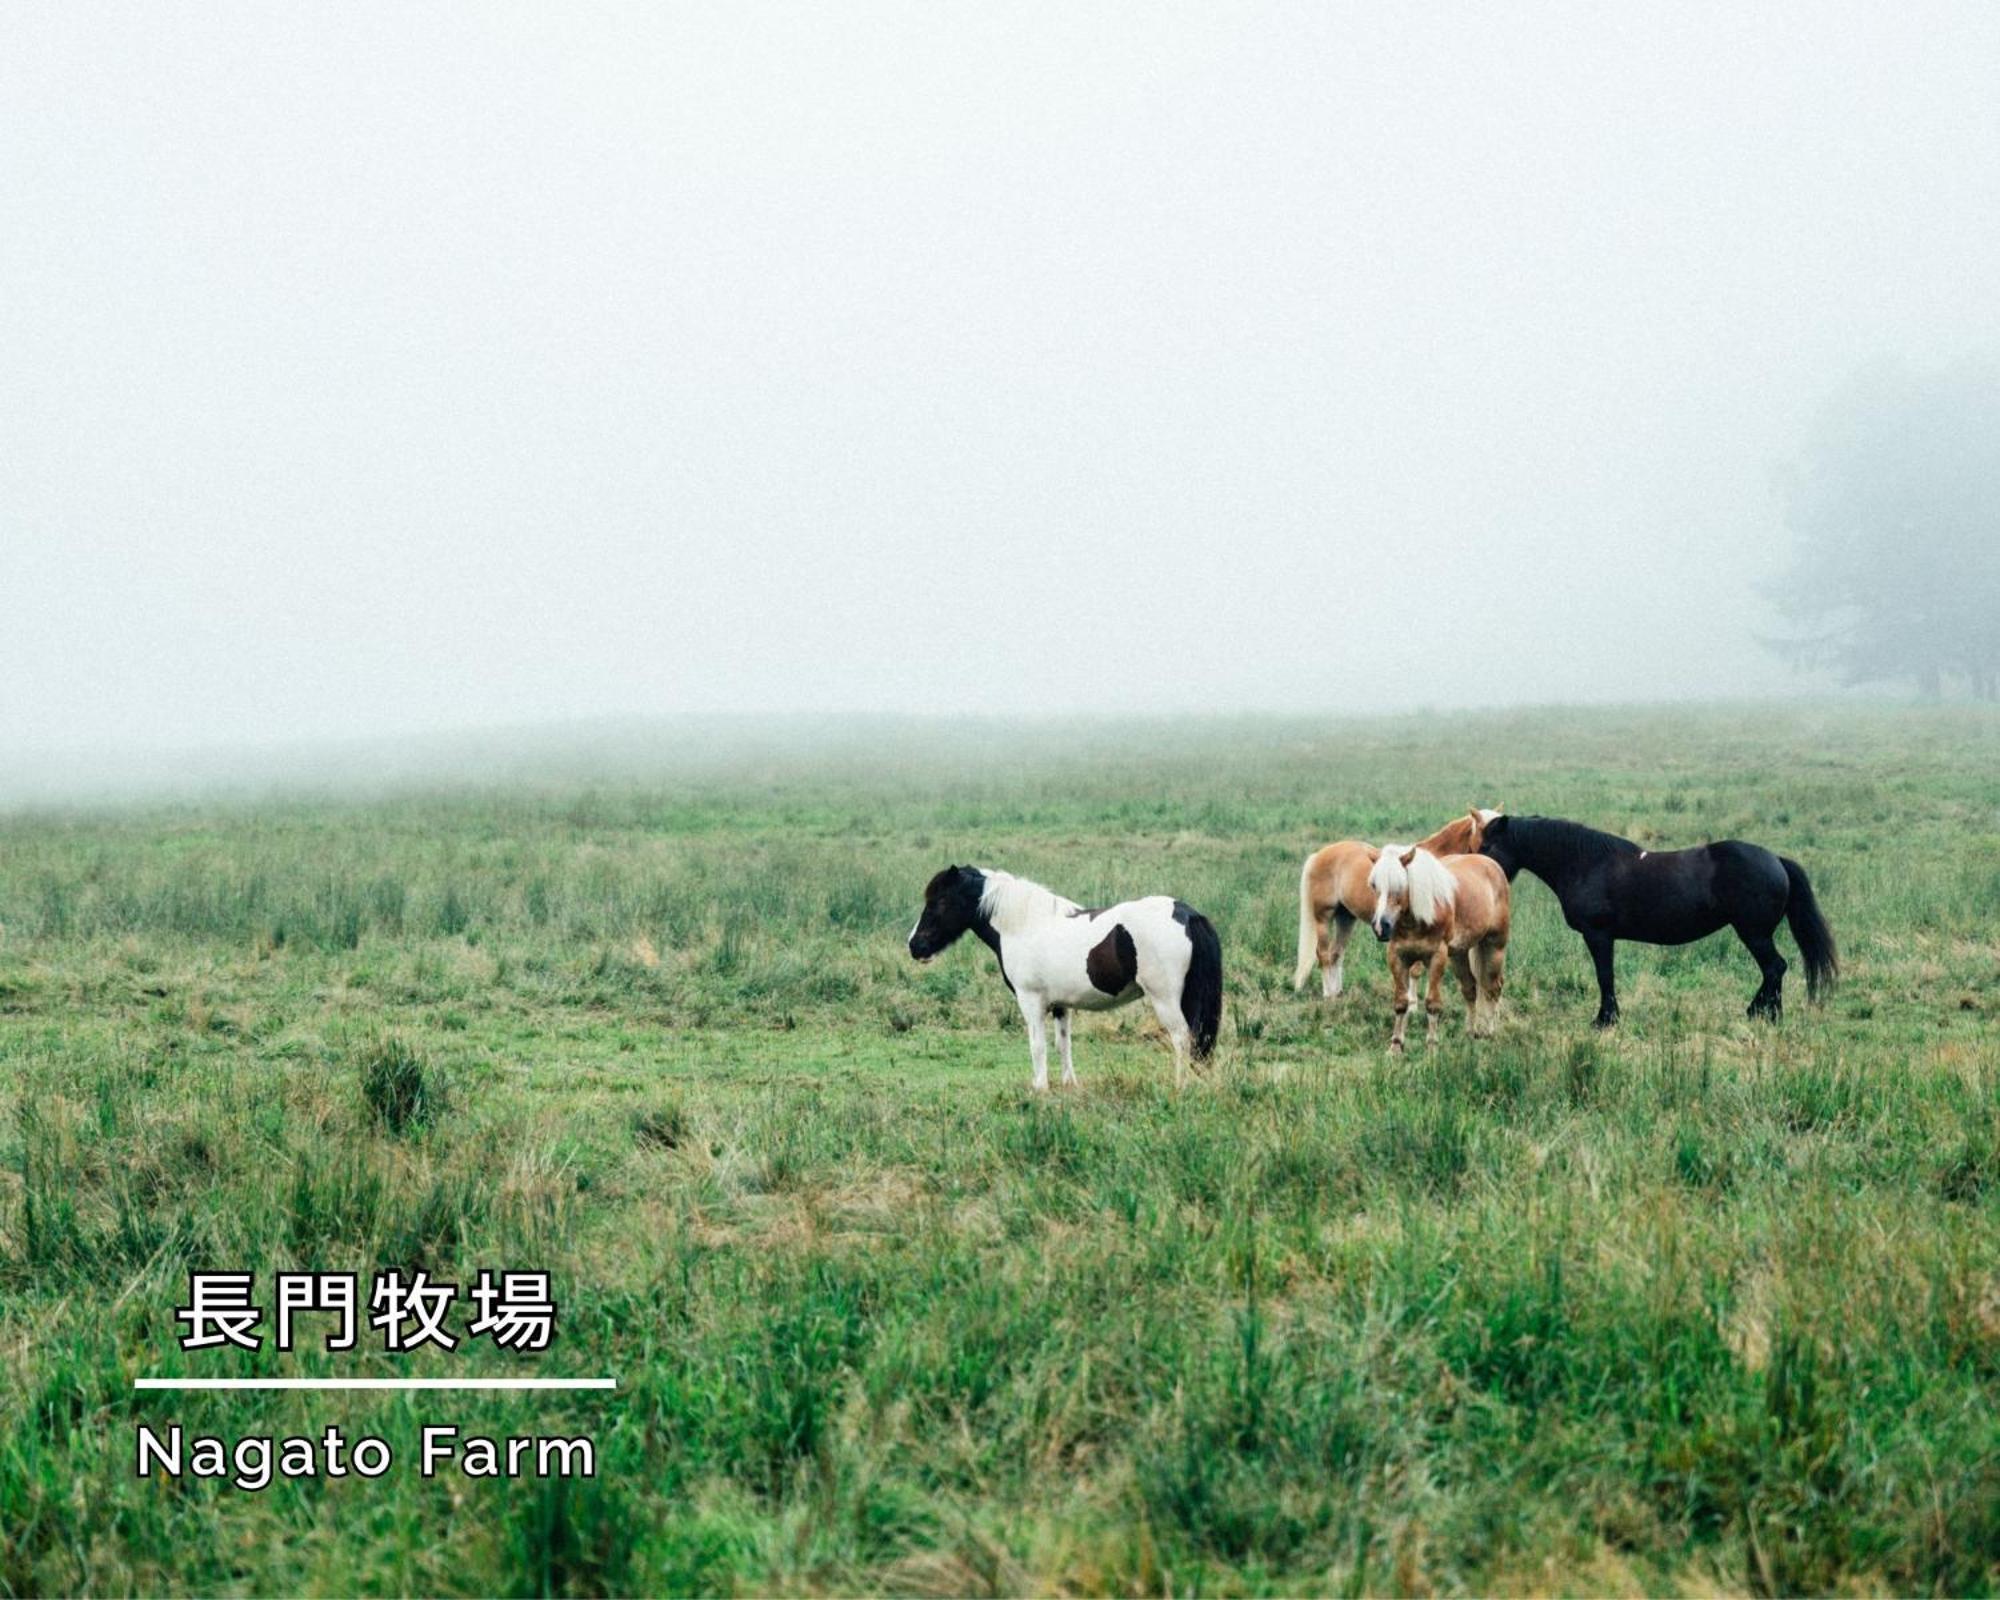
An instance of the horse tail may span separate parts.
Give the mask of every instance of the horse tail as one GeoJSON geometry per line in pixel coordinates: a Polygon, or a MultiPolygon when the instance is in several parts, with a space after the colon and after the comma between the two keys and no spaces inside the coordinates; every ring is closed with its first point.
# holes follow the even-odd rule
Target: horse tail
{"type": "Polygon", "coordinates": [[[1222,1006],[1222,961],[1220,940],[1214,927],[1206,917],[1190,910],[1184,922],[1193,952],[1180,997],[1181,1011],[1193,1034],[1192,1051],[1195,1060],[1205,1060],[1211,1055],[1220,1029],[1222,1006]]]}
{"type": "Polygon", "coordinates": [[[1294,981],[1294,990],[1302,988],[1316,963],[1320,933],[1320,922],[1315,910],[1312,885],[1313,869],[1317,856],[1307,857],[1300,878],[1300,912],[1298,946],[1298,961],[1294,981]]]}
{"type": "Polygon", "coordinates": [[[1790,888],[1787,910],[1787,919],[1805,964],[1809,997],[1816,1002],[1822,999],[1838,974],[1838,955],[1833,935],[1820,909],[1806,873],[1796,860],[1780,857],[1790,888]]]}

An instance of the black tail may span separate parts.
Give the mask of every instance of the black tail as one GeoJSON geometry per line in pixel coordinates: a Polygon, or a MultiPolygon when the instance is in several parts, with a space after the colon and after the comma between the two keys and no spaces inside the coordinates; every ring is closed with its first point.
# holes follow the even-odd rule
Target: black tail
{"type": "Polygon", "coordinates": [[[1806,873],[1795,860],[1779,857],[1791,885],[1786,917],[1805,964],[1809,997],[1816,1002],[1822,999],[1838,975],[1838,955],[1833,935],[1820,910],[1806,873]]]}
{"type": "Polygon", "coordinates": [[[1213,925],[1200,913],[1185,909],[1184,923],[1192,946],[1192,958],[1180,999],[1182,1012],[1193,1034],[1192,1054],[1196,1060],[1205,1060],[1211,1055],[1219,1032],[1222,1009],[1222,958],[1219,938],[1213,925]]]}

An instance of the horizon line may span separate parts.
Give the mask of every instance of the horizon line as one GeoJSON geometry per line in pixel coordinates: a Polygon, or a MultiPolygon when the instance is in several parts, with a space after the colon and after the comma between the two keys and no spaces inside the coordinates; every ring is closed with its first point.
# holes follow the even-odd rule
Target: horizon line
{"type": "Polygon", "coordinates": [[[617,1388],[617,1379],[610,1377],[575,1378],[435,1377],[373,1379],[349,1377],[198,1378],[135,1377],[134,1390],[453,1390],[608,1390],[617,1388]]]}

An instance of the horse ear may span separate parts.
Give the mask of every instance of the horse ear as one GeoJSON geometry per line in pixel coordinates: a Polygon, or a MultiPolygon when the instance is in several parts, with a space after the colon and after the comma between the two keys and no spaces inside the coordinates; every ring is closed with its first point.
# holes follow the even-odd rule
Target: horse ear
{"type": "Polygon", "coordinates": [[[1401,864],[1407,868],[1412,862],[1417,852],[1417,847],[1412,846],[1399,857],[1401,864]]]}

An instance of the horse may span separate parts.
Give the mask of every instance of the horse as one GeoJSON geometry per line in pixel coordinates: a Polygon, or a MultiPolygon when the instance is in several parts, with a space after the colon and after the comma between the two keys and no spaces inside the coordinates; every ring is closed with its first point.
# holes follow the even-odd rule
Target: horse
{"type": "Polygon", "coordinates": [[[1441,859],[1422,846],[1385,845],[1368,879],[1377,899],[1369,920],[1378,940],[1386,944],[1395,1016],[1390,1043],[1391,1053],[1402,1054],[1409,1006],[1413,1003],[1418,980],[1427,967],[1427,1046],[1437,1047],[1443,973],[1448,960],[1468,1005],[1468,1030],[1475,1038],[1491,1032],[1497,1022],[1510,926],[1510,896],[1507,878],[1496,864],[1482,855],[1467,853],[1441,859]]]}
{"type": "Polygon", "coordinates": [[[1161,895],[1128,901],[1102,909],[1086,909],[1038,884],[1002,871],[952,865],[935,874],[925,889],[923,910],[908,939],[909,953],[920,962],[929,962],[969,930],[992,949],[1027,1023],[1035,1092],[1048,1090],[1046,1019],[1053,1018],[1061,1053],[1063,1086],[1077,1083],[1071,1055],[1071,1013],[1111,1009],[1145,996],[1174,1051],[1176,1088],[1183,1082],[1190,1056],[1197,1063],[1212,1055],[1223,1010],[1220,939],[1209,920],[1179,900],[1161,895]]]}
{"type": "MultiPolygon", "coordinates": [[[[1355,924],[1369,922],[1377,898],[1367,882],[1379,854],[1377,848],[1357,840],[1343,840],[1324,847],[1305,860],[1300,879],[1300,914],[1295,991],[1302,988],[1316,963],[1321,970],[1323,997],[1338,1000],[1344,989],[1344,953],[1355,924]]],[[[1502,813],[1498,810],[1472,807],[1421,842],[1421,847],[1440,857],[1477,853],[1485,824],[1502,813]]]]}
{"type": "Polygon", "coordinates": [[[1497,818],[1486,828],[1481,849],[1511,880],[1525,868],[1556,892],[1566,922],[1583,936],[1595,966],[1601,998],[1594,1026],[1611,1027],[1620,1017],[1614,978],[1614,945],[1620,939],[1663,945],[1688,944],[1726,927],[1733,928],[1758,964],[1763,979],[1748,1007],[1748,1016],[1776,1022],[1782,1018],[1782,980],[1789,967],[1772,938],[1780,919],[1788,921],[1805,965],[1809,999],[1819,1002],[1838,974],[1838,951],[1805,872],[1797,862],[1753,844],[1730,839],[1684,850],[1654,852],[1633,841],[1562,819],[1526,816],[1497,818]]]}

